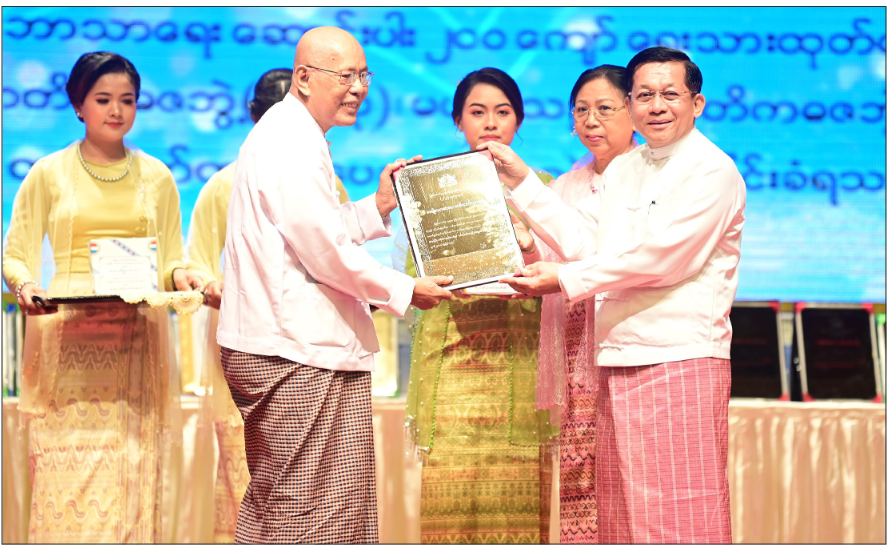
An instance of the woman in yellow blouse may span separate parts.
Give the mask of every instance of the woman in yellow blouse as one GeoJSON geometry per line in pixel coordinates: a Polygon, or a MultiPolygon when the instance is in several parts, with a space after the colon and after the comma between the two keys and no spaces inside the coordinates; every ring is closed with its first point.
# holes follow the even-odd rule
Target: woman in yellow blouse
{"type": "MultiPolygon", "coordinates": [[[[211,309],[208,316],[207,344],[202,372],[202,384],[205,394],[201,401],[201,421],[204,426],[213,425],[218,442],[219,456],[214,493],[214,543],[233,543],[239,507],[250,479],[246,461],[243,420],[233,401],[221,367],[219,346],[216,341],[216,334],[223,282],[221,257],[225,244],[228,206],[235,174],[236,162],[232,162],[210,178],[199,194],[194,207],[189,234],[188,268],[197,273],[208,283],[205,290],[206,303],[211,309]]],[[[290,88],[292,69],[274,69],[263,74],[255,86],[254,97],[247,105],[255,124],[270,107],[284,98],[290,88]]],[[[345,203],[349,198],[340,178],[335,178],[341,204],[345,203]]]]}
{"type": "Polygon", "coordinates": [[[159,160],[124,146],[123,139],[134,123],[141,79],[130,61],[109,51],[83,54],[73,67],[65,88],[78,119],[86,125],[85,138],[36,162],[25,178],[15,198],[3,261],[3,277],[28,317],[20,408],[29,421],[28,432],[32,497],[30,513],[29,543],[75,543],[170,542],[173,531],[161,532],[161,511],[176,503],[174,493],[163,477],[172,455],[171,444],[181,440],[178,378],[168,334],[168,310],[111,303],[96,306],[70,306],[58,313],[38,306],[32,299],[93,294],[89,262],[90,239],[157,237],[159,286],[169,290],[200,289],[201,279],[183,267],[179,195],[169,169],[159,160]],[[42,244],[46,235],[52,248],[56,271],[46,292],[41,286],[42,244]]]}

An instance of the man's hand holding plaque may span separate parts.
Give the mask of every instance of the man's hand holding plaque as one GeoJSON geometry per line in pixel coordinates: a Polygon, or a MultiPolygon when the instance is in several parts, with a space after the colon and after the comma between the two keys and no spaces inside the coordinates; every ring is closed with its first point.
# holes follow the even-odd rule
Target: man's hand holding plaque
{"type": "Polygon", "coordinates": [[[559,283],[559,269],[562,265],[557,263],[543,262],[536,262],[527,267],[523,267],[517,270],[513,277],[507,277],[500,280],[499,281],[508,285],[517,291],[525,295],[534,296],[542,296],[547,294],[558,293],[561,291],[559,283]]]}
{"type": "Polygon", "coordinates": [[[394,188],[393,181],[400,171],[408,165],[423,160],[423,155],[417,155],[409,160],[400,158],[386,166],[379,177],[379,188],[375,194],[376,205],[382,218],[386,218],[398,205],[394,188]]]}
{"type": "MultiPolygon", "coordinates": [[[[542,262],[536,262],[527,266],[521,266],[509,277],[502,278],[498,282],[506,284],[519,293],[530,296],[539,296],[561,292],[558,275],[561,265],[556,263],[542,262]]],[[[496,166],[500,180],[507,187],[514,189],[522,183],[529,174],[530,169],[520,157],[507,145],[493,141],[481,144],[476,148],[491,155],[496,166]]],[[[526,251],[531,254],[536,251],[526,251]]]]}
{"type": "Polygon", "coordinates": [[[415,278],[415,287],[411,302],[412,305],[422,310],[428,310],[439,304],[443,300],[452,300],[453,294],[440,286],[449,286],[453,281],[453,277],[449,276],[435,276],[431,277],[415,278]]]}
{"type": "Polygon", "coordinates": [[[523,182],[530,172],[530,168],[525,163],[509,146],[495,141],[490,141],[480,144],[477,148],[480,152],[484,152],[491,156],[496,167],[501,181],[506,186],[513,190],[523,182]]]}

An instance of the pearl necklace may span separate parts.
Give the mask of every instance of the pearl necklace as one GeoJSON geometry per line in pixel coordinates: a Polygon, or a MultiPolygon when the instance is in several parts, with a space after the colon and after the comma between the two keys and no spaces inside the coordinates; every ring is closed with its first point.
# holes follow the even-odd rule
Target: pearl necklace
{"type": "Polygon", "coordinates": [[[125,150],[128,160],[126,168],[119,176],[112,178],[103,177],[92,171],[83,158],[81,150],[81,145],[79,144],[77,149],[79,158],[85,170],[93,177],[103,182],[115,182],[120,180],[128,174],[132,163],[132,155],[125,146],[125,150]]]}

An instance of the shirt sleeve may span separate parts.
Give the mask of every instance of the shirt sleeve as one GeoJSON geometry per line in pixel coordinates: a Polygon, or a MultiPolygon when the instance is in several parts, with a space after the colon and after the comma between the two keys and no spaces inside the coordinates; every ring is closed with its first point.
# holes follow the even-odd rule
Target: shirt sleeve
{"type": "Polygon", "coordinates": [[[547,245],[565,260],[577,260],[596,253],[596,247],[599,211],[599,201],[592,197],[584,199],[570,206],[565,204],[557,193],[540,183],[540,179],[530,170],[529,176],[514,190],[505,188],[505,194],[509,202],[521,215],[523,219],[547,245]]]}
{"type": "Polygon", "coordinates": [[[36,241],[42,242],[47,229],[48,197],[44,187],[45,183],[42,162],[37,162],[27,174],[17,192],[14,201],[2,259],[3,273],[8,288],[13,292],[18,284],[37,277],[40,273],[31,271],[31,267],[40,267],[32,264],[32,258],[42,250],[31,249],[36,241]],[[36,239],[34,232],[40,234],[36,239]]]}
{"type": "Polygon", "coordinates": [[[373,237],[385,227],[373,202],[374,196],[359,201],[340,205],[333,191],[321,152],[315,156],[308,152],[300,160],[301,169],[295,170],[292,163],[283,164],[281,158],[288,158],[286,151],[268,151],[260,157],[251,155],[246,157],[248,168],[256,173],[262,205],[281,234],[287,245],[310,275],[317,281],[396,315],[403,316],[410,303],[414,288],[414,281],[408,276],[380,264],[366,251],[357,245],[373,237]]]}
{"type": "Polygon", "coordinates": [[[356,202],[343,202],[340,207],[347,229],[352,241],[357,245],[361,245],[370,240],[391,235],[391,221],[389,215],[386,219],[382,219],[377,208],[375,194],[372,194],[356,202]]]}
{"type": "MultiPolygon", "coordinates": [[[[640,244],[615,256],[595,255],[580,261],[562,266],[559,273],[560,284],[567,298],[575,302],[601,292],[637,287],[664,287],[674,285],[699,272],[725,236],[741,237],[741,231],[733,232],[734,225],[743,221],[745,198],[744,182],[738,172],[728,167],[711,168],[704,166],[692,171],[681,183],[683,189],[664,207],[668,208],[662,223],[657,223],[640,244]]],[[[734,249],[727,249],[729,253],[738,253],[738,243],[734,249]]]]}
{"type": "Polygon", "coordinates": [[[187,268],[201,276],[205,283],[213,281],[222,281],[222,274],[220,270],[220,259],[225,242],[225,222],[220,228],[213,220],[227,217],[223,204],[218,203],[219,193],[219,174],[215,174],[201,190],[195,203],[191,220],[188,241],[188,255],[187,268]]]}
{"type": "Polygon", "coordinates": [[[157,234],[159,241],[159,248],[163,256],[162,271],[164,287],[166,291],[175,291],[172,278],[173,271],[177,268],[184,268],[182,226],[180,206],[180,198],[172,174],[164,165],[160,170],[157,188],[157,234]]]}
{"type": "Polygon", "coordinates": [[[342,212],[347,223],[347,228],[353,242],[360,245],[369,240],[391,235],[391,225],[389,219],[385,220],[381,219],[377,209],[374,194],[358,202],[351,202],[347,191],[340,178],[335,175],[335,184],[342,212]]]}

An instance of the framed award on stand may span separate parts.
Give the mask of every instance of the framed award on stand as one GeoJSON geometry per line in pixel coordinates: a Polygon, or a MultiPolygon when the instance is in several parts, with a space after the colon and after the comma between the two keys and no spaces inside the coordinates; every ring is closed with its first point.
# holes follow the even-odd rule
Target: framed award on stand
{"type": "Polygon", "coordinates": [[[470,152],[410,164],[398,173],[394,182],[397,199],[404,221],[411,251],[419,276],[454,276],[453,284],[445,289],[453,290],[488,284],[506,276],[511,276],[524,262],[494,163],[484,153],[470,152]]]}
{"type": "Polygon", "coordinates": [[[800,303],[795,304],[795,340],[793,348],[793,400],[808,401],[831,399],[852,399],[871,400],[879,404],[884,401],[877,341],[874,307],[872,303],[800,303]]]}
{"type": "Polygon", "coordinates": [[[787,373],[785,349],[783,343],[780,302],[775,301],[749,302],[735,301],[729,314],[733,332],[730,351],[731,373],[731,397],[763,398],[787,401],[791,398],[787,373]]]}

